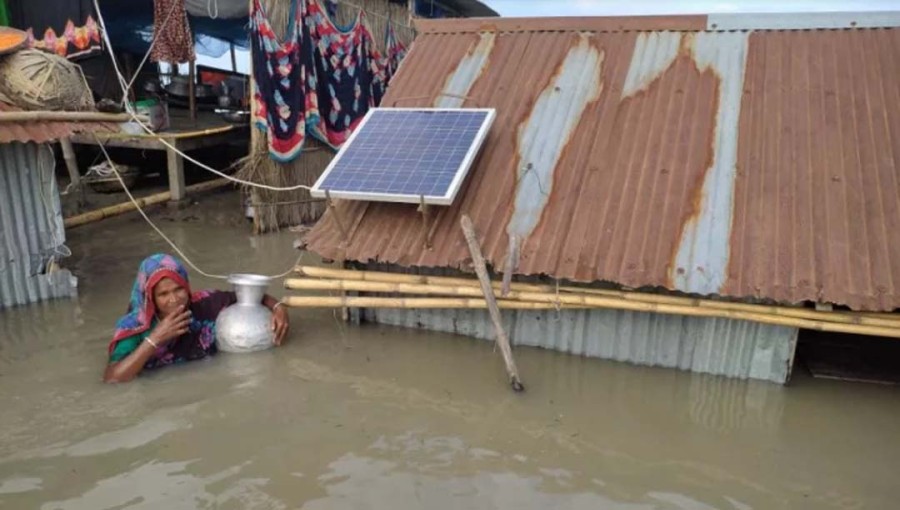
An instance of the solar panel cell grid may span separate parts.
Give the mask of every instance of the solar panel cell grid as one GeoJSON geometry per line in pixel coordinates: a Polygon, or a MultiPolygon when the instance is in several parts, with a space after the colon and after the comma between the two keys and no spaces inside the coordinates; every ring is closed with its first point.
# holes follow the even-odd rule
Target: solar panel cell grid
{"type": "Polygon", "coordinates": [[[428,109],[373,109],[335,158],[332,163],[313,188],[312,196],[324,196],[326,189],[337,198],[395,201],[417,203],[424,196],[427,203],[450,204],[493,119],[494,111],[489,109],[468,109],[450,110],[428,109]]]}

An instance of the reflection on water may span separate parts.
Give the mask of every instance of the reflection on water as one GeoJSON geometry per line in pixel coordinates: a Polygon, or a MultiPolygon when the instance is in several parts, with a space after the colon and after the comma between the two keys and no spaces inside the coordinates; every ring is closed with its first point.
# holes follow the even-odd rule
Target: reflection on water
{"type": "MultiPolygon", "coordinates": [[[[331,312],[292,312],[293,336],[284,348],[247,355],[220,355],[210,360],[164,369],[122,386],[106,386],[99,382],[112,324],[125,307],[133,273],[143,255],[165,248],[137,221],[126,217],[71,232],[72,261],[81,285],[78,299],[0,311],[0,507],[19,509],[243,509],[404,508],[795,509],[893,508],[899,494],[894,474],[900,470],[900,404],[896,388],[815,381],[798,374],[791,387],[614,363],[528,348],[517,348],[516,359],[529,391],[520,395],[509,392],[500,358],[486,341],[372,325],[357,327],[337,322],[331,312]]],[[[213,271],[281,272],[294,261],[291,234],[250,238],[237,207],[230,221],[231,195],[211,200],[211,215],[188,211],[200,219],[164,223],[197,263],[213,271]]],[[[195,277],[194,287],[215,286],[217,282],[195,277]]]]}
{"type": "Polygon", "coordinates": [[[778,429],[783,413],[785,391],[773,391],[768,385],[748,384],[742,380],[722,378],[707,378],[695,377],[690,379],[688,386],[689,415],[692,423],[712,431],[725,432],[751,428],[767,428],[778,429]]]}
{"type": "Polygon", "coordinates": [[[41,489],[42,480],[39,478],[16,478],[12,477],[0,482],[0,495],[5,494],[11,494],[22,493],[41,489]]]}
{"type": "MultiPolygon", "coordinates": [[[[72,499],[48,502],[41,506],[42,510],[74,510],[90,508],[100,509],[106,508],[155,509],[161,508],[189,510],[214,507],[219,498],[206,489],[229,478],[240,472],[240,467],[233,467],[205,477],[198,477],[188,472],[189,465],[197,461],[169,462],[150,461],[121,474],[97,482],[95,487],[72,499]]],[[[254,490],[252,484],[238,484],[250,491],[254,490]]]]}

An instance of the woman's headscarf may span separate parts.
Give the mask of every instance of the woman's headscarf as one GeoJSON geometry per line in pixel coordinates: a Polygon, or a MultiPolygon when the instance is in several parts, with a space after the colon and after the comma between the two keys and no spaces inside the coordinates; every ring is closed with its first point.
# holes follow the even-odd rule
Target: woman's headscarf
{"type": "MultiPolygon", "coordinates": [[[[190,294],[190,289],[187,272],[182,263],[172,256],[165,254],[154,254],[143,260],[139,267],[137,276],[133,285],[127,313],[117,321],[115,332],[109,349],[110,354],[118,341],[145,332],[150,328],[157,311],[153,297],[153,291],[157,283],[165,278],[169,278],[181,286],[190,294]]],[[[193,295],[191,301],[195,300],[193,295]]]]}

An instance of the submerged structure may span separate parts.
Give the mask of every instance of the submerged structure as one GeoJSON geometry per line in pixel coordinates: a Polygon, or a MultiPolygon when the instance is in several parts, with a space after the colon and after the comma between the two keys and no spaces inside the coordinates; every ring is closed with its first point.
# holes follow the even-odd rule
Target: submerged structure
{"type": "MultiPolygon", "coordinates": [[[[593,18],[420,20],[419,35],[384,99],[384,105],[403,98],[403,106],[495,108],[498,118],[454,205],[435,209],[428,247],[421,239],[422,218],[414,205],[370,202],[340,202],[336,209],[349,231],[338,229],[334,212],[328,212],[306,238],[310,251],[363,268],[429,274],[454,274],[467,268],[469,254],[458,226],[461,214],[472,216],[488,263],[498,272],[513,271],[517,278],[583,283],[752,302],[843,306],[862,311],[891,311],[900,306],[900,239],[894,227],[900,222],[900,88],[900,15],[892,13],[593,18]]],[[[603,358],[781,382],[789,379],[799,329],[740,321],[606,310],[567,310],[503,312],[513,342],[603,358]]],[[[492,338],[492,329],[485,311],[365,310],[368,320],[492,338]]]]}

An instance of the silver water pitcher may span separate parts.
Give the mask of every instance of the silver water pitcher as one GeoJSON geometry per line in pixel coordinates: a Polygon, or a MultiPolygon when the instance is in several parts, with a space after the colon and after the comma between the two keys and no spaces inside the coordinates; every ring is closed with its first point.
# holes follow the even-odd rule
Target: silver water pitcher
{"type": "Polygon", "coordinates": [[[232,284],[237,297],[237,302],[223,310],[219,315],[216,322],[216,337],[219,351],[243,353],[268,349],[274,345],[274,333],[272,329],[272,312],[261,303],[271,278],[252,274],[232,274],[227,281],[232,284]]]}

